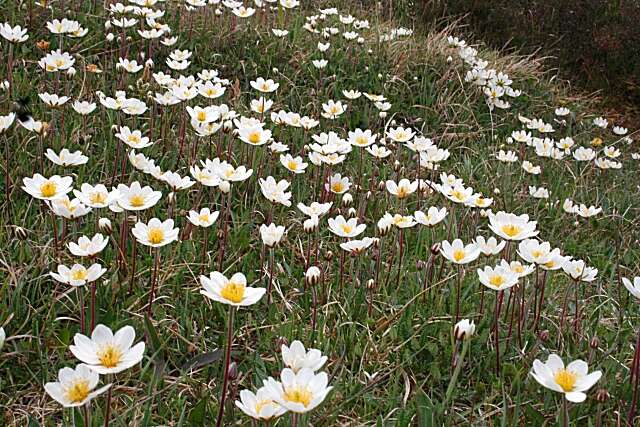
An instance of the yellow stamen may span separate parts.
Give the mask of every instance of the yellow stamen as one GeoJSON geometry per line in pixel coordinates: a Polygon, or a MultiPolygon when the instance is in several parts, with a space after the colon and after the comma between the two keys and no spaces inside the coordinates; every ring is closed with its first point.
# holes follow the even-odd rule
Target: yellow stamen
{"type": "Polygon", "coordinates": [[[346,224],[340,226],[345,234],[349,234],[353,231],[353,227],[350,226],[346,224]]]}
{"type": "Polygon", "coordinates": [[[53,182],[51,181],[47,181],[40,186],[40,191],[42,196],[47,198],[52,197],[56,194],[57,189],[57,185],[53,182]]]}
{"type": "Polygon", "coordinates": [[[138,194],[131,196],[129,200],[129,204],[133,207],[134,207],[138,208],[143,206],[145,201],[144,197],[138,194]]]}
{"type": "Polygon", "coordinates": [[[86,279],[88,275],[87,270],[83,268],[83,269],[76,270],[71,273],[71,278],[74,280],[82,281],[86,279]]]}
{"type": "Polygon", "coordinates": [[[344,185],[343,183],[339,181],[332,184],[331,188],[333,192],[338,193],[344,191],[344,185]]]}
{"type": "Polygon", "coordinates": [[[503,276],[497,275],[492,275],[489,280],[490,284],[498,288],[502,286],[503,285],[505,281],[503,276]]]}
{"type": "Polygon", "coordinates": [[[459,262],[465,258],[466,254],[464,250],[458,249],[453,251],[453,257],[456,262],[459,262]]]}
{"type": "Polygon", "coordinates": [[[120,362],[122,358],[122,354],[121,350],[117,347],[110,344],[107,347],[98,352],[98,358],[101,365],[107,368],[113,368],[117,366],[120,362]]]}
{"type": "Polygon", "coordinates": [[[248,135],[248,139],[250,143],[254,144],[258,144],[260,142],[261,136],[259,132],[253,132],[248,135]]]}
{"type": "Polygon", "coordinates": [[[304,407],[308,407],[313,397],[311,393],[307,388],[303,388],[297,387],[297,388],[286,390],[284,396],[286,400],[290,402],[301,403],[304,407]]]}
{"type": "Polygon", "coordinates": [[[162,229],[158,228],[150,228],[148,231],[148,239],[150,243],[155,244],[159,244],[163,242],[164,240],[164,233],[162,229]]]}
{"type": "Polygon", "coordinates": [[[65,393],[68,400],[73,403],[78,403],[84,401],[88,397],[89,393],[89,381],[82,379],[84,380],[78,380],[66,389],[65,393]]]}
{"type": "Polygon", "coordinates": [[[555,374],[554,377],[555,382],[566,392],[571,392],[574,388],[577,378],[576,374],[574,372],[564,369],[562,369],[555,374]]]}
{"type": "Polygon", "coordinates": [[[95,204],[106,204],[107,194],[102,192],[94,192],[90,197],[90,201],[95,204]]]}
{"type": "Polygon", "coordinates": [[[239,303],[243,300],[245,291],[245,285],[232,282],[228,282],[222,289],[220,293],[222,297],[234,303],[239,303]]]}
{"type": "Polygon", "coordinates": [[[514,237],[521,233],[521,227],[518,226],[513,224],[509,224],[507,225],[502,225],[501,229],[506,235],[510,237],[514,237]]]}

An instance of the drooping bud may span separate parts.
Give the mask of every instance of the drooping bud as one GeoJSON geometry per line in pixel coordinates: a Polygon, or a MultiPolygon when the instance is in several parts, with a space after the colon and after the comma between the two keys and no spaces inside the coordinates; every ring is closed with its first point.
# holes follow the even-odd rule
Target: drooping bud
{"type": "Polygon", "coordinates": [[[108,218],[102,217],[98,219],[98,226],[101,232],[106,235],[110,235],[113,231],[111,222],[108,218]]]}
{"type": "Polygon", "coordinates": [[[454,334],[455,338],[459,341],[466,340],[471,338],[475,332],[475,323],[467,319],[462,319],[455,325],[454,330],[454,334]]]}
{"type": "Polygon", "coordinates": [[[26,240],[28,236],[28,234],[27,230],[22,227],[18,226],[17,225],[14,229],[14,233],[16,237],[17,238],[21,240],[26,240]]]}

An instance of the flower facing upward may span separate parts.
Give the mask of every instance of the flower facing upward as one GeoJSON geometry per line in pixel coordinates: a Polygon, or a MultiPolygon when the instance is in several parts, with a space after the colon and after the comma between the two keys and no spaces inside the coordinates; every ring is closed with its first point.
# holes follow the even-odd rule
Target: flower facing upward
{"type": "Polygon", "coordinates": [[[526,239],[535,236],[539,233],[536,229],[537,223],[536,221],[529,221],[529,216],[525,214],[519,216],[512,213],[501,212],[496,214],[490,213],[489,216],[489,227],[495,234],[504,239],[517,241],[526,239]]]}
{"type": "Polygon", "coordinates": [[[41,175],[36,173],[32,178],[24,178],[23,180],[24,186],[21,188],[35,198],[43,200],[53,200],[61,198],[72,190],[72,177],[62,177],[55,175],[49,178],[46,178],[41,175]]]}
{"type": "Polygon", "coordinates": [[[341,215],[339,215],[335,218],[329,218],[328,221],[329,228],[331,232],[340,237],[352,238],[357,236],[363,232],[366,228],[366,224],[358,224],[358,218],[352,218],[347,220],[341,215]]]}
{"type": "Polygon", "coordinates": [[[303,161],[301,157],[294,157],[290,154],[280,155],[280,161],[283,166],[291,172],[298,174],[304,173],[306,168],[307,168],[308,164],[303,161]]]}
{"type": "Polygon", "coordinates": [[[160,191],[155,191],[149,186],[142,187],[138,181],[135,181],[129,186],[122,184],[117,186],[119,197],[117,200],[119,206],[125,210],[134,211],[139,211],[147,209],[155,205],[163,195],[160,191]]]}
{"type": "Polygon", "coordinates": [[[91,400],[105,391],[111,386],[110,384],[95,390],[99,380],[99,374],[91,369],[85,364],[79,364],[74,369],[66,367],[59,370],[57,382],[52,382],[46,383],[44,387],[46,392],[54,399],[65,407],[78,407],[83,406],[91,400]]]}
{"type": "Polygon", "coordinates": [[[287,410],[272,399],[270,391],[265,387],[261,387],[255,394],[248,390],[244,390],[240,391],[240,400],[235,400],[235,405],[247,415],[255,419],[269,420],[283,415],[287,410]]]}
{"type": "Polygon", "coordinates": [[[98,233],[90,239],[86,236],[81,236],[77,242],[72,242],[68,243],[68,247],[70,251],[74,256],[78,256],[83,257],[90,256],[88,257],[94,256],[101,252],[107,245],[109,241],[107,237],[106,239],[102,234],[98,233]]]}
{"type": "Polygon", "coordinates": [[[93,208],[104,208],[114,203],[118,199],[119,195],[117,190],[108,191],[104,185],[100,184],[93,186],[84,182],[78,190],[74,189],[73,192],[76,197],[84,204],[93,208]]]}
{"type": "Polygon", "coordinates": [[[93,331],[90,338],[77,332],[74,337],[74,344],[69,347],[70,350],[75,357],[81,361],[87,364],[90,369],[100,374],[109,374],[121,372],[132,367],[141,361],[145,350],[145,343],[141,342],[132,346],[135,336],[135,331],[133,327],[129,326],[123,327],[114,334],[111,329],[102,324],[98,324],[93,331]]]}
{"type": "Polygon", "coordinates": [[[412,182],[405,178],[403,178],[397,183],[391,180],[386,181],[386,187],[389,192],[390,193],[401,199],[405,198],[414,192],[418,189],[418,181],[414,181],[412,182]]]}
{"type": "Polygon", "coordinates": [[[189,211],[188,219],[193,225],[201,227],[208,227],[214,224],[219,216],[219,212],[217,211],[211,212],[209,208],[202,208],[199,212],[194,210],[189,211]]]}
{"type": "Polygon", "coordinates": [[[310,369],[314,372],[318,370],[325,364],[327,357],[322,355],[321,350],[313,349],[306,350],[302,342],[295,340],[290,346],[282,345],[281,350],[283,361],[287,367],[291,369],[295,373],[299,372],[301,369],[306,368],[310,369]]]}
{"type": "Polygon", "coordinates": [[[260,225],[260,233],[263,244],[268,247],[272,247],[278,244],[282,238],[285,230],[285,226],[278,226],[272,223],[268,225],[264,224],[260,225]]]}
{"type": "Polygon", "coordinates": [[[297,413],[304,413],[313,410],[326,398],[327,394],[331,391],[332,387],[328,386],[328,376],[324,372],[316,374],[310,368],[303,368],[296,373],[288,368],[284,368],[281,373],[279,382],[270,377],[264,381],[265,386],[275,401],[288,410],[297,413]]]}
{"type": "Polygon", "coordinates": [[[229,279],[219,272],[215,271],[210,273],[209,277],[205,276],[200,276],[200,281],[203,288],[199,293],[215,301],[238,307],[252,305],[259,301],[266,292],[266,288],[255,288],[246,286],[246,277],[241,273],[236,273],[229,279]]]}
{"type": "Polygon", "coordinates": [[[12,43],[21,43],[27,40],[30,36],[27,34],[27,30],[25,27],[24,29],[19,26],[12,27],[9,23],[0,24],[0,35],[8,41],[12,43]]]}
{"type": "Polygon", "coordinates": [[[496,291],[503,291],[517,284],[518,280],[518,276],[511,269],[498,266],[494,268],[487,266],[483,269],[478,269],[477,273],[479,277],[479,281],[485,286],[496,291]]]}
{"type": "Polygon", "coordinates": [[[156,248],[164,246],[178,239],[179,228],[174,228],[174,223],[173,219],[168,219],[163,222],[157,218],[153,218],[146,224],[139,222],[132,228],[132,233],[141,244],[156,248]]]}
{"type": "Polygon", "coordinates": [[[88,269],[79,264],[75,264],[70,268],[64,265],[58,265],[57,272],[50,272],[51,277],[55,279],[56,281],[74,286],[81,286],[93,282],[101,277],[107,270],[97,263],[90,266],[88,269]]]}
{"type": "Polygon", "coordinates": [[[587,363],[581,360],[572,361],[566,368],[560,357],[552,353],[548,358],[546,364],[537,359],[533,363],[533,367],[531,374],[535,380],[545,387],[564,394],[566,399],[569,401],[577,403],[583,402],[586,398],[585,392],[595,384],[600,378],[602,374],[600,370],[588,374],[588,367],[587,363]]]}
{"type": "Polygon", "coordinates": [[[420,224],[428,226],[433,226],[437,224],[443,220],[446,216],[447,212],[446,208],[439,208],[432,206],[427,210],[427,214],[419,210],[414,212],[414,219],[420,224]]]}
{"type": "Polygon", "coordinates": [[[477,259],[481,252],[477,244],[473,243],[466,245],[459,239],[455,239],[453,242],[443,241],[440,246],[440,253],[448,260],[456,264],[467,264],[477,259]]]}

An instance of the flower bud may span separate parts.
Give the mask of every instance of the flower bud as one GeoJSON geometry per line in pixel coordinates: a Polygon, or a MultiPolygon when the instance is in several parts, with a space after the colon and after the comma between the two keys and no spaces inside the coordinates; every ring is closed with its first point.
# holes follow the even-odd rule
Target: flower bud
{"type": "Polygon", "coordinates": [[[40,41],[36,42],[36,47],[37,45],[38,49],[45,51],[49,48],[50,44],[50,42],[45,40],[38,40],[40,41]]]}
{"type": "Polygon", "coordinates": [[[76,69],[74,67],[70,67],[66,72],[67,76],[71,77],[75,76],[76,72],[76,69]]]}
{"type": "Polygon", "coordinates": [[[454,335],[456,340],[460,341],[470,339],[473,335],[475,331],[475,323],[467,319],[462,319],[455,325],[454,330],[454,335]]]}
{"type": "Polygon", "coordinates": [[[315,215],[310,218],[304,221],[303,224],[303,228],[306,233],[310,234],[316,231],[318,227],[319,223],[319,218],[315,215]]]}
{"type": "Polygon", "coordinates": [[[235,362],[231,362],[228,369],[228,376],[229,380],[235,380],[238,376],[238,368],[236,363],[235,362]]]}
{"type": "Polygon", "coordinates": [[[312,266],[307,269],[307,270],[305,274],[305,283],[308,285],[312,286],[316,285],[319,281],[320,275],[321,274],[320,269],[316,266],[312,266]]]}
{"type": "Polygon", "coordinates": [[[22,227],[18,226],[17,225],[14,229],[14,233],[16,237],[17,238],[21,240],[26,240],[28,236],[28,234],[27,230],[22,227]]]}
{"type": "Polygon", "coordinates": [[[325,252],[324,255],[325,260],[330,261],[333,257],[333,252],[329,250],[325,252]]]}
{"type": "Polygon", "coordinates": [[[106,36],[106,40],[109,42],[113,42],[115,38],[114,34],[112,33],[108,33],[106,36]]]}
{"type": "Polygon", "coordinates": [[[353,201],[353,196],[349,193],[345,193],[342,197],[342,202],[343,206],[349,206],[353,201]]]}
{"type": "Polygon", "coordinates": [[[228,181],[222,181],[218,186],[219,190],[226,194],[227,193],[230,191],[231,185],[228,181]]]}
{"type": "Polygon", "coordinates": [[[111,222],[108,218],[102,217],[98,219],[98,226],[101,232],[106,235],[110,235],[113,231],[111,222]]]}
{"type": "Polygon", "coordinates": [[[375,289],[375,280],[373,279],[369,279],[366,284],[367,289],[371,290],[375,289]]]}
{"type": "Polygon", "coordinates": [[[433,255],[437,255],[440,251],[440,243],[436,243],[431,246],[430,250],[433,255]]]}
{"type": "Polygon", "coordinates": [[[1,350],[4,344],[6,338],[6,334],[3,327],[0,327],[0,350],[1,350]]]}
{"type": "Polygon", "coordinates": [[[544,330],[539,332],[539,339],[542,341],[548,341],[549,339],[550,334],[548,330],[544,330]]]}
{"type": "Polygon", "coordinates": [[[603,403],[607,401],[610,397],[609,393],[606,389],[602,388],[601,388],[596,391],[596,399],[599,403],[603,403]]]}
{"type": "Polygon", "coordinates": [[[277,338],[276,343],[276,347],[277,351],[281,351],[283,345],[288,346],[289,344],[289,342],[287,338],[281,336],[277,338]]]}
{"type": "Polygon", "coordinates": [[[352,207],[353,208],[349,208],[348,212],[348,216],[351,217],[356,217],[357,215],[357,211],[356,209],[352,207]]]}
{"type": "Polygon", "coordinates": [[[597,350],[599,347],[599,339],[597,336],[593,336],[591,339],[589,344],[591,349],[597,350]]]}

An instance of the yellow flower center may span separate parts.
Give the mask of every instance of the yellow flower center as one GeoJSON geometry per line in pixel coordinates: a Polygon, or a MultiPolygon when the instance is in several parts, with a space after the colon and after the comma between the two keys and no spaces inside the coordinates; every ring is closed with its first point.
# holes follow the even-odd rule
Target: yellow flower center
{"type": "Polygon", "coordinates": [[[333,192],[338,193],[342,192],[344,189],[344,184],[341,182],[336,182],[332,184],[331,188],[333,192]]]}
{"type": "Polygon", "coordinates": [[[505,281],[503,276],[497,275],[492,275],[489,280],[490,284],[498,288],[502,286],[503,285],[505,281]]]}
{"type": "Polygon", "coordinates": [[[453,190],[451,193],[451,197],[456,200],[458,201],[462,201],[465,200],[465,196],[462,192],[457,190],[453,190]]]}
{"type": "Polygon", "coordinates": [[[523,273],[525,270],[524,266],[520,265],[521,264],[518,264],[511,266],[511,270],[516,273],[519,274],[523,273]]]}
{"type": "Polygon", "coordinates": [[[566,392],[572,391],[575,385],[577,378],[576,374],[571,371],[564,369],[557,372],[554,376],[555,382],[566,392]]]}
{"type": "Polygon", "coordinates": [[[162,229],[158,228],[150,228],[148,231],[148,239],[150,243],[155,244],[159,244],[163,242],[164,240],[164,233],[162,229]]]}
{"type": "Polygon", "coordinates": [[[290,402],[301,403],[304,407],[308,407],[313,397],[311,392],[306,388],[297,387],[292,389],[286,390],[284,396],[286,400],[290,402]]]}
{"type": "Polygon", "coordinates": [[[90,201],[95,204],[105,204],[106,202],[107,196],[108,195],[103,192],[94,192],[90,197],[90,201]]]}
{"type": "Polygon", "coordinates": [[[200,222],[204,223],[208,223],[210,218],[211,217],[207,214],[202,214],[198,216],[200,217],[199,218],[200,222]]]}
{"type": "Polygon", "coordinates": [[[69,387],[65,391],[67,399],[72,403],[76,403],[84,401],[88,397],[89,393],[89,381],[82,379],[75,382],[69,387]]]}
{"type": "Polygon", "coordinates": [[[248,135],[248,139],[250,143],[254,144],[258,144],[260,142],[261,136],[259,132],[253,132],[248,135]]]}
{"type": "Polygon", "coordinates": [[[197,120],[202,122],[206,120],[206,112],[204,111],[199,111],[197,114],[197,120]]]}
{"type": "Polygon", "coordinates": [[[117,347],[109,343],[105,348],[98,352],[98,358],[101,365],[107,368],[113,368],[117,366],[120,362],[122,358],[122,351],[117,347]]]}
{"type": "Polygon", "coordinates": [[[297,163],[295,161],[291,160],[289,160],[287,166],[290,170],[296,171],[298,167],[297,163]]]}
{"type": "Polygon", "coordinates": [[[138,136],[134,134],[130,135],[127,138],[129,142],[135,144],[139,144],[141,140],[142,139],[138,136]]]}
{"type": "Polygon", "coordinates": [[[145,201],[144,197],[141,195],[137,194],[132,196],[131,196],[129,200],[129,204],[133,207],[134,207],[138,208],[143,206],[145,201]]]}
{"type": "Polygon", "coordinates": [[[349,234],[353,231],[353,227],[350,226],[346,224],[342,225],[341,224],[341,228],[345,234],[349,234]]]}
{"type": "Polygon", "coordinates": [[[79,269],[72,272],[71,274],[71,278],[74,280],[84,280],[87,278],[88,274],[86,270],[87,269],[82,268],[84,269],[79,269]]]}
{"type": "Polygon", "coordinates": [[[54,61],[55,66],[58,68],[62,67],[64,64],[64,60],[60,59],[58,59],[54,61]]]}
{"type": "Polygon", "coordinates": [[[405,187],[399,187],[397,191],[397,197],[401,199],[402,199],[408,196],[409,192],[408,191],[405,187]]]}
{"type": "Polygon", "coordinates": [[[453,257],[456,262],[459,262],[464,259],[466,254],[464,250],[460,249],[454,250],[453,257]]]}
{"type": "Polygon", "coordinates": [[[271,400],[260,400],[262,401],[258,401],[255,406],[255,411],[257,414],[261,414],[260,413],[264,407],[273,403],[273,401],[271,400]]]}
{"type": "Polygon", "coordinates": [[[261,87],[263,91],[269,91],[270,88],[268,84],[267,83],[263,83],[261,87]]]}
{"type": "Polygon", "coordinates": [[[234,303],[239,303],[243,300],[245,291],[245,285],[232,282],[228,282],[222,289],[220,293],[222,297],[234,303]]]}
{"type": "Polygon", "coordinates": [[[56,193],[57,189],[57,185],[53,182],[51,181],[47,181],[41,185],[40,188],[41,195],[44,197],[53,197],[56,193]]]}
{"type": "Polygon", "coordinates": [[[501,229],[506,235],[510,237],[514,237],[518,235],[522,231],[520,227],[516,225],[512,224],[507,224],[509,225],[502,225],[501,229]]]}
{"type": "Polygon", "coordinates": [[[367,145],[369,139],[364,136],[359,136],[356,140],[356,144],[359,145],[367,145]]]}

